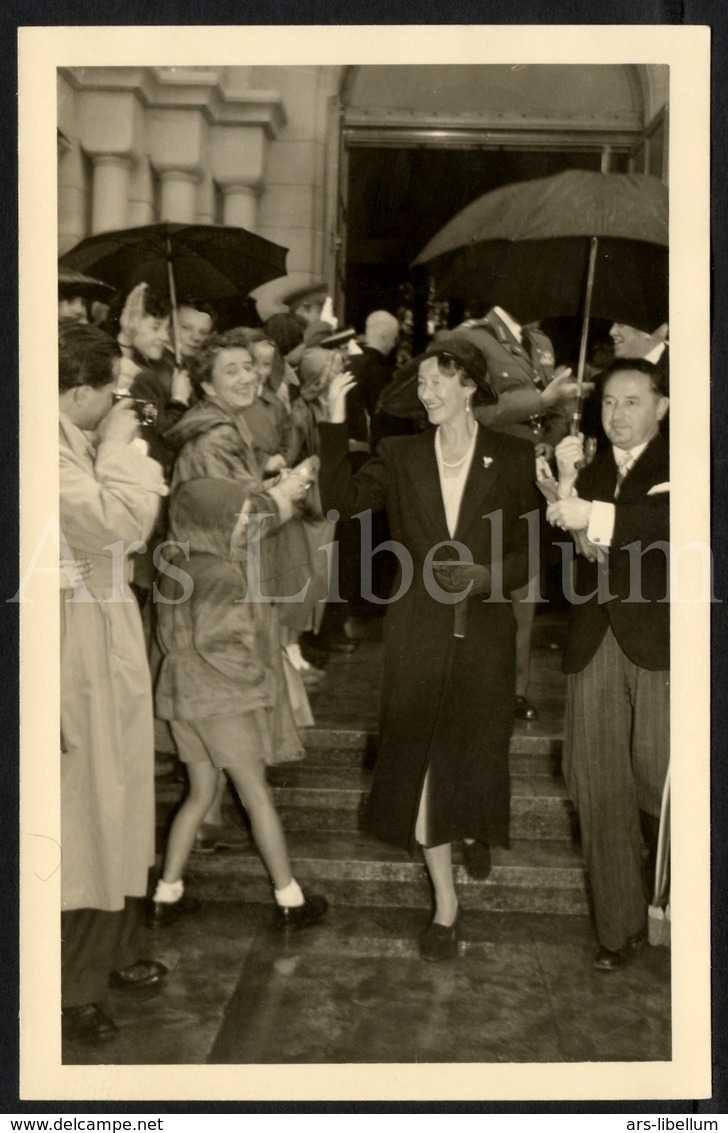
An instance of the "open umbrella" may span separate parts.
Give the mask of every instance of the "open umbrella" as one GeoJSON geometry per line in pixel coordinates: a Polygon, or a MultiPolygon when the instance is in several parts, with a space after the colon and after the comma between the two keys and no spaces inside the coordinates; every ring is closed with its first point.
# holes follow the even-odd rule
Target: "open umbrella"
{"type": "Polygon", "coordinates": [[[593,316],[611,319],[651,331],[665,320],[668,303],[668,190],[658,178],[645,175],[609,174],[573,169],[548,178],[506,185],[471,202],[432,238],[412,265],[427,264],[435,280],[437,293],[442,296],[487,299],[509,310],[523,323],[550,316],[583,315],[583,328],[577,381],[583,381],[589,317],[593,316]]]}
{"type": "Polygon", "coordinates": [[[158,224],[101,233],[85,239],[61,257],[59,263],[63,267],[94,274],[119,290],[128,292],[139,283],[146,282],[153,292],[169,294],[174,314],[178,295],[212,302],[238,295],[243,296],[262,284],[285,275],[287,249],[242,228],[226,226],[192,225],[164,222],[158,224]]]}
{"type": "Polygon", "coordinates": [[[80,296],[89,301],[99,301],[107,304],[113,295],[114,288],[108,284],[72,269],[59,267],[58,278],[58,288],[59,298],[72,298],[76,296],[80,296]]]}

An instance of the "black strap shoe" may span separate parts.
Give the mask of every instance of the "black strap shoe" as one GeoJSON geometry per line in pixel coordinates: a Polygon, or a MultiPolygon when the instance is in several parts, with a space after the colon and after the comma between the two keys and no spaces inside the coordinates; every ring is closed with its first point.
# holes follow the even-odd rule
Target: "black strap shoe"
{"type": "Polygon", "coordinates": [[[314,894],[305,898],[303,904],[298,906],[286,906],[276,905],[275,914],[275,924],[281,929],[299,929],[319,922],[325,915],[328,909],[328,902],[324,896],[314,894]]]}
{"type": "Polygon", "coordinates": [[[195,898],[184,894],[177,902],[164,902],[152,900],[149,904],[147,916],[149,928],[156,928],[166,926],[187,915],[193,915],[201,909],[201,902],[195,898]]]}

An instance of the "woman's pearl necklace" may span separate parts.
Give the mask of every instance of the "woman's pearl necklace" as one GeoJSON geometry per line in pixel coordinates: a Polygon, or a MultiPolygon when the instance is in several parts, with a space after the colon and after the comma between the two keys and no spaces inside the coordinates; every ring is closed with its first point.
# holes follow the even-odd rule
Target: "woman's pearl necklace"
{"type": "Polygon", "coordinates": [[[442,453],[440,433],[440,428],[436,429],[435,442],[436,455],[439,463],[445,468],[451,469],[460,467],[471,454],[474,447],[477,435],[477,423],[468,447],[462,457],[458,460],[454,462],[448,462],[443,459],[442,453]]]}

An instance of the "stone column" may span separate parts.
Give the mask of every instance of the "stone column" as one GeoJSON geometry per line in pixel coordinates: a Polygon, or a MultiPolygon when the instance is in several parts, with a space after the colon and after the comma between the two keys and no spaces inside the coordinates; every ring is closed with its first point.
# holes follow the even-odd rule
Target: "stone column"
{"type": "Polygon", "coordinates": [[[258,190],[253,185],[239,184],[226,184],[221,186],[224,198],[223,213],[223,221],[225,225],[238,226],[254,232],[256,228],[257,214],[258,190]]]}
{"type": "Polygon", "coordinates": [[[88,199],[89,187],[86,182],[87,173],[84,169],[83,158],[80,148],[77,144],[67,149],[59,158],[58,169],[58,230],[59,252],[62,253],[74,246],[88,234],[86,228],[88,221],[88,199]]]}
{"type": "Polygon", "coordinates": [[[127,207],[129,195],[131,168],[131,159],[125,156],[102,154],[93,157],[93,165],[92,234],[126,227],[127,222],[127,207]]]}
{"type": "Polygon", "coordinates": [[[196,173],[179,170],[164,170],[160,175],[161,189],[160,220],[182,223],[194,224],[196,207],[198,178],[196,173]]]}
{"type": "Polygon", "coordinates": [[[129,227],[139,227],[153,223],[155,219],[154,208],[154,190],[152,173],[149,161],[146,157],[142,157],[133,168],[130,186],[130,194],[127,215],[127,223],[129,227]]]}
{"type": "Polygon", "coordinates": [[[216,222],[215,197],[214,183],[209,173],[205,172],[197,189],[197,201],[195,215],[195,223],[211,225],[216,222]]]}

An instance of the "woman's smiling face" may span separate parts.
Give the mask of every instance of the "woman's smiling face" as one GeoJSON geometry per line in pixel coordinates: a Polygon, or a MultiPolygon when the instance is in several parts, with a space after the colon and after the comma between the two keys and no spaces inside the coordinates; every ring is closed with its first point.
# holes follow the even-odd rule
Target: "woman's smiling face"
{"type": "Polygon", "coordinates": [[[448,423],[460,415],[464,415],[472,390],[462,384],[457,373],[450,375],[442,373],[438,357],[431,357],[424,360],[419,367],[417,385],[417,396],[426,409],[430,423],[440,425],[448,423]]]}
{"type": "Polygon", "coordinates": [[[162,358],[165,348],[169,343],[169,318],[159,318],[153,315],[144,315],[140,320],[133,341],[134,348],[144,357],[152,361],[156,361],[162,358]]]}
{"type": "Polygon", "coordinates": [[[220,351],[216,358],[212,369],[211,380],[202,383],[203,388],[208,395],[214,398],[231,411],[237,410],[251,406],[257,394],[258,377],[250,352],[243,347],[235,347],[220,351]]]}

